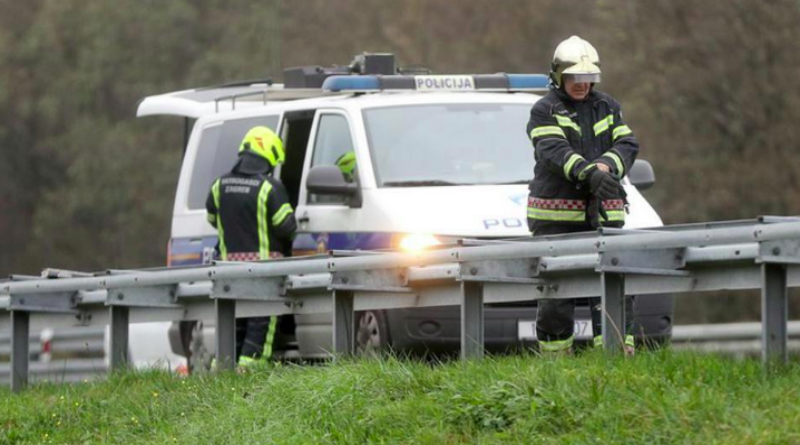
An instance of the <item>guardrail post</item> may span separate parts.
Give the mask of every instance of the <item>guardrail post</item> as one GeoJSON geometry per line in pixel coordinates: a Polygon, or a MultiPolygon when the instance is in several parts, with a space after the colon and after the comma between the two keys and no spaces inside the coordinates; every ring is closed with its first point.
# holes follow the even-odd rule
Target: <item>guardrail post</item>
{"type": "Polygon", "coordinates": [[[762,359],[766,366],[772,362],[784,364],[788,362],[787,340],[788,334],[787,329],[788,307],[787,276],[787,269],[785,265],[772,263],[762,263],[762,359]]]}
{"type": "Polygon", "coordinates": [[[109,372],[113,372],[125,369],[128,365],[129,326],[129,308],[125,306],[112,306],[109,308],[110,314],[110,365],[109,372]]]}
{"type": "Polygon", "coordinates": [[[215,302],[216,308],[216,361],[217,370],[233,370],[235,366],[236,352],[236,300],[216,298],[215,302]]]}
{"type": "Polygon", "coordinates": [[[333,316],[333,351],[336,356],[349,356],[353,354],[355,350],[354,327],[354,293],[351,291],[335,290],[333,293],[333,303],[334,307],[333,316]]]}
{"type": "Polygon", "coordinates": [[[604,348],[607,352],[613,353],[617,353],[621,352],[624,341],[625,333],[625,316],[624,311],[625,289],[625,279],[624,274],[605,272],[601,274],[601,284],[602,290],[601,301],[601,305],[603,313],[602,322],[602,336],[604,348]]]}
{"type": "Polygon", "coordinates": [[[28,382],[29,360],[29,313],[22,311],[11,311],[11,362],[11,390],[14,392],[19,392],[27,386],[28,382]]]}
{"type": "Polygon", "coordinates": [[[461,286],[462,293],[461,316],[461,355],[462,359],[481,359],[484,355],[484,316],[483,283],[475,281],[462,281],[461,286]]]}

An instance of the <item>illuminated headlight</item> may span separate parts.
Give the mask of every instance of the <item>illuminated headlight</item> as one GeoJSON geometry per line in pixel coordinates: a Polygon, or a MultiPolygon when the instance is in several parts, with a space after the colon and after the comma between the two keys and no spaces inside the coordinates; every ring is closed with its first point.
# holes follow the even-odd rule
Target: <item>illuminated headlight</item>
{"type": "Polygon", "coordinates": [[[443,244],[441,241],[432,235],[424,234],[409,234],[404,236],[403,236],[399,243],[399,247],[403,250],[410,251],[418,251],[443,244]]]}

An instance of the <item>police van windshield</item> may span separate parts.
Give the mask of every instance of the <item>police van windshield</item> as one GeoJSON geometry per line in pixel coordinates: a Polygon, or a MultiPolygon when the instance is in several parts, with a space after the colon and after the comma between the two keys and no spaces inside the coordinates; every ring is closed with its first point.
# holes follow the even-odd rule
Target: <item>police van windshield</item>
{"type": "Polygon", "coordinates": [[[531,106],[526,104],[494,104],[473,103],[469,104],[431,104],[368,109],[363,112],[378,187],[396,187],[507,184],[526,183],[532,178],[534,161],[531,144],[524,133],[531,106]]]}

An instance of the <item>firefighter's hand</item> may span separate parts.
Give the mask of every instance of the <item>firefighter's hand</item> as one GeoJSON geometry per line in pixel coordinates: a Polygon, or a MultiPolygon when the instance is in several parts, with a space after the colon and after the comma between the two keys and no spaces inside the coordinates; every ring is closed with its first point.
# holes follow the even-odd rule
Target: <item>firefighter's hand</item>
{"type": "Polygon", "coordinates": [[[610,173],[602,171],[599,166],[603,164],[598,164],[597,168],[593,169],[586,179],[591,193],[600,200],[605,200],[624,197],[626,195],[621,185],[610,173]]]}
{"type": "Polygon", "coordinates": [[[590,198],[587,208],[587,219],[592,228],[597,229],[595,228],[601,227],[603,222],[608,220],[608,216],[604,208],[600,199],[596,198],[590,198]]]}

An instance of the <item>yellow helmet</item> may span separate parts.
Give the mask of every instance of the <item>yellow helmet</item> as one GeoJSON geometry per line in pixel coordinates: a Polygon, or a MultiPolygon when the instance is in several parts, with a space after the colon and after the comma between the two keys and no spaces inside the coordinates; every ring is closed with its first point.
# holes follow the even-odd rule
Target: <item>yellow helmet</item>
{"type": "Polygon", "coordinates": [[[550,76],[554,85],[558,88],[562,86],[563,75],[572,75],[577,82],[599,83],[601,80],[601,74],[599,57],[597,51],[588,41],[584,40],[577,36],[573,36],[559,43],[554,53],[551,69],[550,76]]]}
{"type": "Polygon", "coordinates": [[[285,158],[285,153],[282,141],[272,130],[264,126],[258,126],[249,130],[242,141],[239,150],[240,154],[248,150],[265,159],[274,167],[284,162],[285,158]]]}
{"type": "Polygon", "coordinates": [[[349,151],[342,155],[335,161],[336,165],[344,175],[352,175],[353,172],[356,166],[356,159],[354,151],[349,151]]]}

